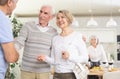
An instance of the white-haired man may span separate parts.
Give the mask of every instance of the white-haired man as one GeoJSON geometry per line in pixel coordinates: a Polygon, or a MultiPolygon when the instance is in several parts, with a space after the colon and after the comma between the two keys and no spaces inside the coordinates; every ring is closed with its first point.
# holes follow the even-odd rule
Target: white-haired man
{"type": "Polygon", "coordinates": [[[23,46],[24,48],[22,60],[21,71],[21,79],[49,79],[50,73],[50,65],[46,64],[48,63],[43,62],[39,62],[37,59],[38,55],[43,54],[48,56],[50,55],[51,47],[51,41],[54,35],[55,36],[57,34],[57,30],[56,30],[51,26],[49,25],[49,21],[53,18],[55,13],[53,8],[52,7],[48,5],[44,5],[43,7],[42,5],[39,15],[39,22],[37,23],[33,21],[29,22],[26,23],[22,28],[18,37],[15,42],[17,50],[21,49],[23,46]]]}

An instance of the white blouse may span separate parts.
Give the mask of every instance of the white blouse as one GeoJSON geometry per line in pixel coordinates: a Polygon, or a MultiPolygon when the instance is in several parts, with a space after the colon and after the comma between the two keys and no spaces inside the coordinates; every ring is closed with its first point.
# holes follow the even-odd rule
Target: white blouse
{"type": "Polygon", "coordinates": [[[91,61],[96,62],[98,61],[107,62],[107,59],[106,54],[104,50],[102,45],[97,45],[97,47],[95,49],[93,46],[89,46],[88,49],[88,51],[91,61]]]}
{"type": "Polygon", "coordinates": [[[46,62],[51,63],[49,64],[54,64],[55,66],[55,72],[62,73],[68,72],[72,72],[72,69],[74,65],[74,63],[80,62],[81,63],[86,63],[88,60],[88,55],[85,43],[84,42],[82,39],[82,34],[81,34],[78,32],[74,32],[69,35],[64,37],[63,37],[59,35],[55,36],[53,39],[52,43],[52,47],[51,58],[49,57],[46,58],[46,62]],[[69,59],[67,60],[63,59],[62,56],[62,51],[68,51],[70,55],[69,59]]]}

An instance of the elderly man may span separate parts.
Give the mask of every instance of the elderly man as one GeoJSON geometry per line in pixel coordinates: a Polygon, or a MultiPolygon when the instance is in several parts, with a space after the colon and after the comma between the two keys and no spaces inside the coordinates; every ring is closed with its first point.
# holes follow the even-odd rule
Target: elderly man
{"type": "Polygon", "coordinates": [[[16,46],[17,51],[18,50],[22,48],[23,46],[24,48],[22,60],[21,71],[21,79],[49,79],[50,71],[50,65],[46,64],[48,63],[43,62],[39,62],[37,59],[38,55],[43,54],[49,56],[50,54],[51,45],[51,41],[53,37],[54,36],[58,33],[57,32],[53,27],[49,25],[49,21],[52,19],[55,14],[54,10],[51,6],[47,5],[43,5],[45,6],[42,6],[39,14],[39,21],[38,23],[31,21],[32,22],[27,22],[22,28],[18,37],[15,42],[16,46]]]}
{"type": "Polygon", "coordinates": [[[8,63],[12,63],[17,61],[19,56],[19,55],[15,49],[13,42],[14,38],[13,40],[12,30],[11,28],[12,26],[12,25],[9,19],[9,18],[6,17],[6,15],[11,15],[13,10],[15,9],[17,0],[0,0],[0,79],[5,79],[5,75],[8,65],[8,63]]]}

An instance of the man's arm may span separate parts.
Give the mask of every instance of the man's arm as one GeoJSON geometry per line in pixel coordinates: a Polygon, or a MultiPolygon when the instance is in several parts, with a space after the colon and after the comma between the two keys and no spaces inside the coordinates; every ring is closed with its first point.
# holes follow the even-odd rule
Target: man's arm
{"type": "Polygon", "coordinates": [[[13,63],[17,61],[19,57],[19,55],[14,46],[14,43],[12,42],[8,42],[10,43],[5,43],[1,44],[3,49],[5,58],[8,63],[13,63]]]}

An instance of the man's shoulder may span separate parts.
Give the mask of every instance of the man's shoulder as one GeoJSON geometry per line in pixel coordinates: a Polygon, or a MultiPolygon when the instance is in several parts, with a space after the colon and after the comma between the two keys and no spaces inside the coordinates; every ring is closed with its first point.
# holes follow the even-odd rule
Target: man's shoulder
{"type": "Polygon", "coordinates": [[[34,21],[29,21],[24,23],[27,25],[35,25],[37,23],[34,21]]]}
{"type": "Polygon", "coordinates": [[[57,28],[56,30],[53,26],[49,26],[50,31],[53,32],[57,33],[57,28]]]}
{"type": "Polygon", "coordinates": [[[24,28],[33,28],[35,25],[36,27],[36,25],[35,21],[27,21],[29,22],[25,22],[23,25],[24,28]]]}
{"type": "Polygon", "coordinates": [[[51,29],[57,30],[52,26],[47,26],[51,29]]]}

